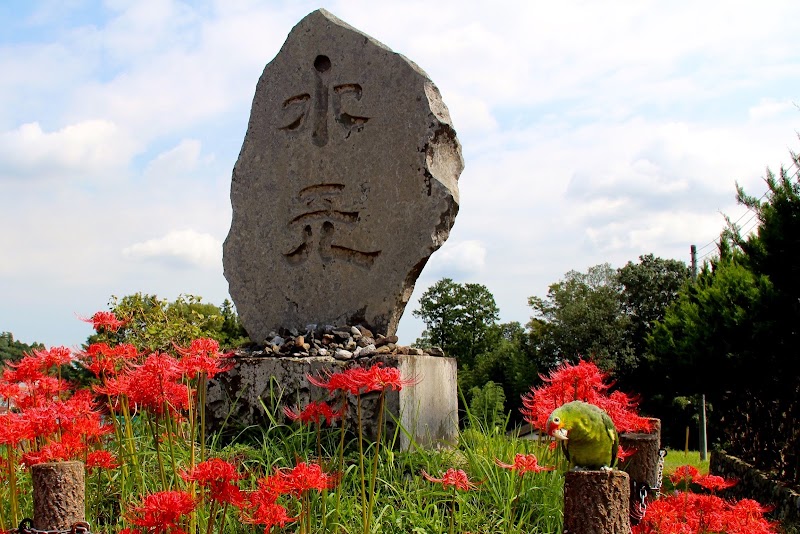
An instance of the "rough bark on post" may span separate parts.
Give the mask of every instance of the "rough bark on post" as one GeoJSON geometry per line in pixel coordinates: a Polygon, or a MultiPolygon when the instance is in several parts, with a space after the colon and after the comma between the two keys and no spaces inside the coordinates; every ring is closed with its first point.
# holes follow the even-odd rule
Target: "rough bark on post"
{"type": "Polygon", "coordinates": [[[84,463],[77,461],[38,464],[31,467],[33,491],[33,504],[34,512],[33,525],[36,530],[69,530],[76,523],[85,521],[85,504],[84,463]]]}
{"type": "Polygon", "coordinates": [[[650,418],[653,427],[650,433],[620,433],[620,443],[624,450],[635,450],[634,454],[624,462],[620,463],[619,468],[628,473],[632,482],[647,483],[650,488],[655,488],[658,482],[659,457],[661,424],[660,419],[650,418]]]}
{"type": "Polygon", "coordinates": [[[588,471],[570,471],[566,473],[564,491],[564,534],[622,534],[630,532],[629,501],[630,494],[628,473],[620,471],[590,470],[588,471]]]}

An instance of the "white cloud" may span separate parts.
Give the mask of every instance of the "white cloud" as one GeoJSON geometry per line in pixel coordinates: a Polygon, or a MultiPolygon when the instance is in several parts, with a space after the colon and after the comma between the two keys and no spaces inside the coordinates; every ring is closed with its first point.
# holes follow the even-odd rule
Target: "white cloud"
{"type": "Polygon", "coordinates": [[[149,179],[156,180],[168,180],[172,177],[194,170],[198,164],[201,151],[201,145],[200,141],[192,139],[184,139],[177,146],[162,153],[148,163],[144,170],[144,176],[149,179]]]}
{"type": "Polygon", "coordinates": [[[134,152],[134,145],[124,131],[111,121],[99,119],[78,122],[51,132],[44,132],[39,122],[26,123],[15,129],[0,134],[0,179],[25,179],[67,178],[85,180],[96,178],[113,178],[112,174],[123,169],[134,152]]]}
{"type": "Polygon", "coordinates": [[[454,272],[462,274],[480,272],[485,268],[487,252],[485,246],[479,241],[475,240],[457,241],[449,240],[432,256],[426,272],[454,272]]]}
{"type": "Polygon", "coordinates": [[[157,261],[186,266],[209,268],[215,268],[221,265],[222,255],[222,243],[210,234],[200,233],[193,230],[177,230],[168,233],[162,237],[148,240],[130,245],[122,250],[123,258],[140,261],[157,261]]]}
{"type": "Polygon", "coordinates": [[[752,120],[758,121],[773,118],[777,116],[785,114],[792,111],[797,112],[797,104],[794,103],[788,100],[780,101],[769,98],[761,99],[757,105],[753,106],[748,110],[749,116],[752,120]]]}

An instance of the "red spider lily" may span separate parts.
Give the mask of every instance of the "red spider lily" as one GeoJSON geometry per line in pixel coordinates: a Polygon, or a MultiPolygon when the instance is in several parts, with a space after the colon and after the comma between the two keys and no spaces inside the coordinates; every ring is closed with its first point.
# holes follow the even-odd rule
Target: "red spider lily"
{"type": "Polygon", "coordinates": [[[3,379],[8,382],[25,383],[34,383],[43,379],[48,368],[44,366],[42,359],[32,355],[27,355],[15,362],[6,362],[7,367],[3,373],[3,379]]]}
{"type": "Polygon", "coordinates": [[[112,431],[112,426],[103,424],[102,419],[94,404],[91,393],[85,390],[80,390],[67,400],[58,399],[32,407],[27,408],[24,413],[31,426],[32,431],[36,437],[46,437],[57,434],[63,435],[70,434],[86,443],[93,442],[112,431]]]}
{"type": "Polygon", "coordinates": [[[344,391],[354,395],[360,394],[368,382],[367,371],[361,368],[353,368],[345,371],[328,375],[328,379],[315,378],[310,375],[306,375],[310,383],[318,387],[326,389],[333,395],[337,391],[344,391]]]}
{"type": "Polygon", "coordinates": [[[730,534],[774,534],[778,532],[776,523],[769,522],[763,516],[765,509],[753,501],[743,500],[734,504],[712,495],[701,495],[692,493],[678,492],[672,495],[652,501],[648,506],[643,520],[631,530],[633,534],[697,534],[709,532],[724,532],[730,534]]]}
{"type": "Polygon", "coordinates": [[[101,311],[96,313],[89,318],[78,317],[81,321],[92,323],[94,330],[99,333],[102,328],[110,332],[115,332],[127,324],[131,320],[118,320],[116,316],[113,312],[103,312],[101,311]]]}
{"type": "Polygon", "coordinates": [[[675,485],[685,481],[691,481],[699,476],[699,471],[694,467],[690,465],[684,465],[675,469],[675,470],[669,477],[671,482],[675,485]]]}
{"type": "Polygon", "coordinates": [[[416,378],[404,379],[399,369],[394,367],[383,367],[382,363],[378,362],[368,370],[371,383],[369,386],[370,390],[377,391],[382,391],[388,389],[398,391],[405,387],[413,385],[419,381],[416,378]]]}
{"type": "Polygon", "coordinates": [[[477,488],[477,483],[470,481],[467,474],[463,470],[451,468],[447,470],[442,478],[435,478],[423,470],[421,472],[422,476],[430,482],[442,484],[443,488],[453,487],[457,490],[470,491],[468,490],[477,488]]]}
{"type": "Polygon", "coordinates": [[[636,454],[637,450],[636,448],[632,448],[626,449],[619,444],[617,454],[617,458],[619,462],[623,462],[635,454],[636,454]]]}
{"type": "Polygon", "coordinates": [[[341,372],[328,375],[328,379],[317,378],[307,375],[309,382],[319,387],[326,389],[332,394],[340,390],[356,395],[373,391],[382,391],[388,389],[399,390],[405,387],[416,383],[417,379],[403,379],[398,368],[384,367],[382,363],[378,362],[368,369],[354,367],[341,372]]]}
{"type": "Polygon", "coordinates": [[[88,470],[97,469],[114,469],[120,466],[120,465],[115,456],[107,450],[97,450],[89,453],[86,458],[86,466],[88,470]]]}
{"type": "Polygon", "coordinates": [[[84,352],[80,353],[79,357],[83,366],[94,374],[97,378],[114,376],[124,368],[127,363],[135,360],[139,355],[137,350],[133,345],[124,343],[112,347],[105,343],[95,343],[90,345],[84,352]]]}
{"type": "Polygon", "coordinates": [[[183,373],[189,378],[194,378],[203,373],[210,379],[219,373],[224,372],[232,368],[234,364],[225,360],[230,356],[219,352],[219,343],[213,339],[205,338],[199,338],[192,341],[189,348],[181,348],[176,346],[176,349],[182,357],[179,363],[179,367],[183,373]]]}
{"type": "Polygon", "coordinates": [[[0,413],[0,445],[7,445],[13,447],[17,447],[20,442],[33,439],[35,435],[29,420],[20,413],[11,412],[0,413]]]}
{"type": "Polygon", "coordinates": [[[334,487],[337,482],[337,477],[324,472],[319,464],[312,463],[300,462],[294,468],[275,471],[277,476],[284,479],[286,488],[293,494],[298,495],[310,490],[322,491],[334,487]]]}
{"type": "Polygon", "coordinates": [[[323,418],[330,426],[336,419],[340,419],[345,413],[346,405],[336,412],[327,403],[321,402],[310,402],[302,411],[296,408],[292,409],[287,406],[283,406],[283,412],[290,420],[295,421],[299,419],[302,423],[306,423],[315,422],[318,426],[323,418]]]}
{"type": "Polygon", "coordinates": [[[130,377],[126,374],[122,374],[115,378],[106,378],[103,385],[96,385],[92,386],[92,390],[97,396],[107,397],[109,408],[115,411],[119,409],[119,397],[126,396],[129,389],[130,377]]]}
{"type": "Polygon", "coordinates": [[[271,528],[276,525],[282,527],[289,523],[296,521],[298,517],[289,517],[286,508],[277,503],[277,495],[270,487],[260,485],[257,489],[247,495],[247,502],[249,506],[245,513],[244,521],[248,523],[265,525],[264,533],[268,534],[271,528]]]}
{"type": "Polygon", "coordinates": [[[575,365],[565,363],[552,371],[549,376],[540,376],[546,384],[538,388],[532,388],[530,392],[522,397],[523,405],[521,412],[526,421],[543,431],[545,430],[546,422],[553,410],[568,402],[579,400],[598,406],[609,414],[619,432],[645,431],[649,433],[653,424],[646,418],[640,416],[635,412],[636,404],[634,399],[619,391],[608,393],[612,384],[608,375],[604,373],[592,362],[581,361],[575,365]]]}
{"type": "Polygon", "coordinates": [[[44,463],[58,461],[65,461],[83,458],[86,447],[79,437],[68,434],[62,436],[60,441],[51,441],[39,448],[39,451],[33,451],[23,454],[21,463],[28,466],[44,463]]]}
{"type": "Polygon", "coordinates": [[[720,476],[710,474],[695,478],[694,483],[713,492],[727,489],[736,485],[739,481],[732,479],[726,479],[720,476]]]}
{"type": "Polygon", "coordinates": [[[36,407],[44,406],[51,402],[55,399],[61,397],[63,393],[69,391],[72,387],[68,382],[49,375],[41,375],[41,377],[33,382],[25,382],[20,385],[19,394],[14,399],[17,408],[24,411],[36,407]]]}
{"type": "Polygon", "coordinates": [[[287,477],[281,471],[276,469],[275,474],[262,478],[258,480],[258,491],[272,494],[276,496],[290,493],[292,488],[287,477]]]}
{"type": "Polygon", "coordinates": [[[183,491],[164,491],[147,495],[140,506],[134,506],[130,512],[129,521],[135,525],[147,528],[147,532],[154,534],[178,534],[184,532],[178,524],[183,516],[189,514],[195,509],[196,503],[190,495],[183,491]]]}
{"type": "Polygon", "coordinates": [[[22,394],[22,390],[19,384],[15,382],[9,382],[4,379],[0,379],[0,402],[7,402],[11,401],[15,402],[22,394]]]}
{"type": "Polygon", "coordinates": [[[47,350],[41,349],[34,349],[32,352],[34,357],[38,359],[41,363],[43,371],[46,371],[53,367],[70,364],[74,360],[71,350],[63,346],[58,347],[53,347],[47,350]]]}
{"type": "Polygon", "coordinates": [[[534,472],[551,471],[556,468],[553,466],[539,466],[538,459],[534,454],[521,454],[519,453],[515,455],[514,462],[511,464],[506,464],[495,458],[495,464],[505,469],[516,470],[520,476],[527,472],[534,472]]]}
{"type": "Polygon", "coordinates": [[[207,489],[210,499],[222,503],[228,503],[239,507],[244,500],[243,494],[234,482],[242,478],[234,465],[219,458],[214,458],[197,464],[191,472],[183,472],[180,476],[186,481],[196,481],[203,487],[207,489]]]}
{"type": "Polygon", "coordinates": [[[135,367],[129,372],[126,380],[121,385],[125,385],[125,391],[131,403],[148,410],[158,415],[163,415],[166,410],[176,415],[180,410],[188,409],[189,402],[189,391],[187,387],[179,382],[181,375],[181,371],[175,358],[165,353],[154,353],[149,355],[141,365],[135,367]]]}

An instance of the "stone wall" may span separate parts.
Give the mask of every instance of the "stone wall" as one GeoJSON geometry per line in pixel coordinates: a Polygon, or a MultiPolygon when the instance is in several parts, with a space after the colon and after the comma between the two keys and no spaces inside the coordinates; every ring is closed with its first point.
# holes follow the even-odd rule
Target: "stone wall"
{"type": "Polygon", "coordinates": [[[721,497],[734,499],[747,498],[756,500],[762,504],[774,507],[768,516],[774,519],[796,522],[800,521],[800,494],[781,483],[771,479],[763,472],[736,457],[728,455],[722,452],[713,452],[710,461],[710,473],[728,478],[738,479],[738,484],[722,493],[721,497]]]}

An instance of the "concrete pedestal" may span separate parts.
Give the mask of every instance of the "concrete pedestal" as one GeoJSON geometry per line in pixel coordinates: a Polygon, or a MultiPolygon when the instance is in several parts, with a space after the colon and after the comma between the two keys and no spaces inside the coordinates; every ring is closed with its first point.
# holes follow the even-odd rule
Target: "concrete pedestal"
{"type": "MultiPolygon", "coordinates": [[[[381,361],[385,366],[399,368],[404,379],[416,378],[416,384],[397,391],[388,390],[386,394],[386,408],[394,417],[387,416],[387,436],[395,430],[394,418],[400,422],[408,434],[400,432],[399,447],[404,450],[411,446],[411,440],[424,447],[455,444],[458,432],[457,409],[456,363],[454,359],[428,355],[387,354],[345,362],[328,357],[288,357],[254,356],[240,352],[234,357],[235,367],[209,382],[206,406],[208,430],[217,431],[225,425],[228,430],[250,426],[269,426],[271,422],[265,408],[279,421],[284,420],[283,406],[297,406],[301,408],[311,401],[331,400],[327,391],[311,384],[306,376],[325,377],[353,366],[369,367],[381,361]]],[[[362,395],[362,417],[365,435],[372,437],[376,436],[378,415],[378,392],[362,395]]],[[[348,395],[347,428],[356,428],[356,398],[348,395]]]]}

